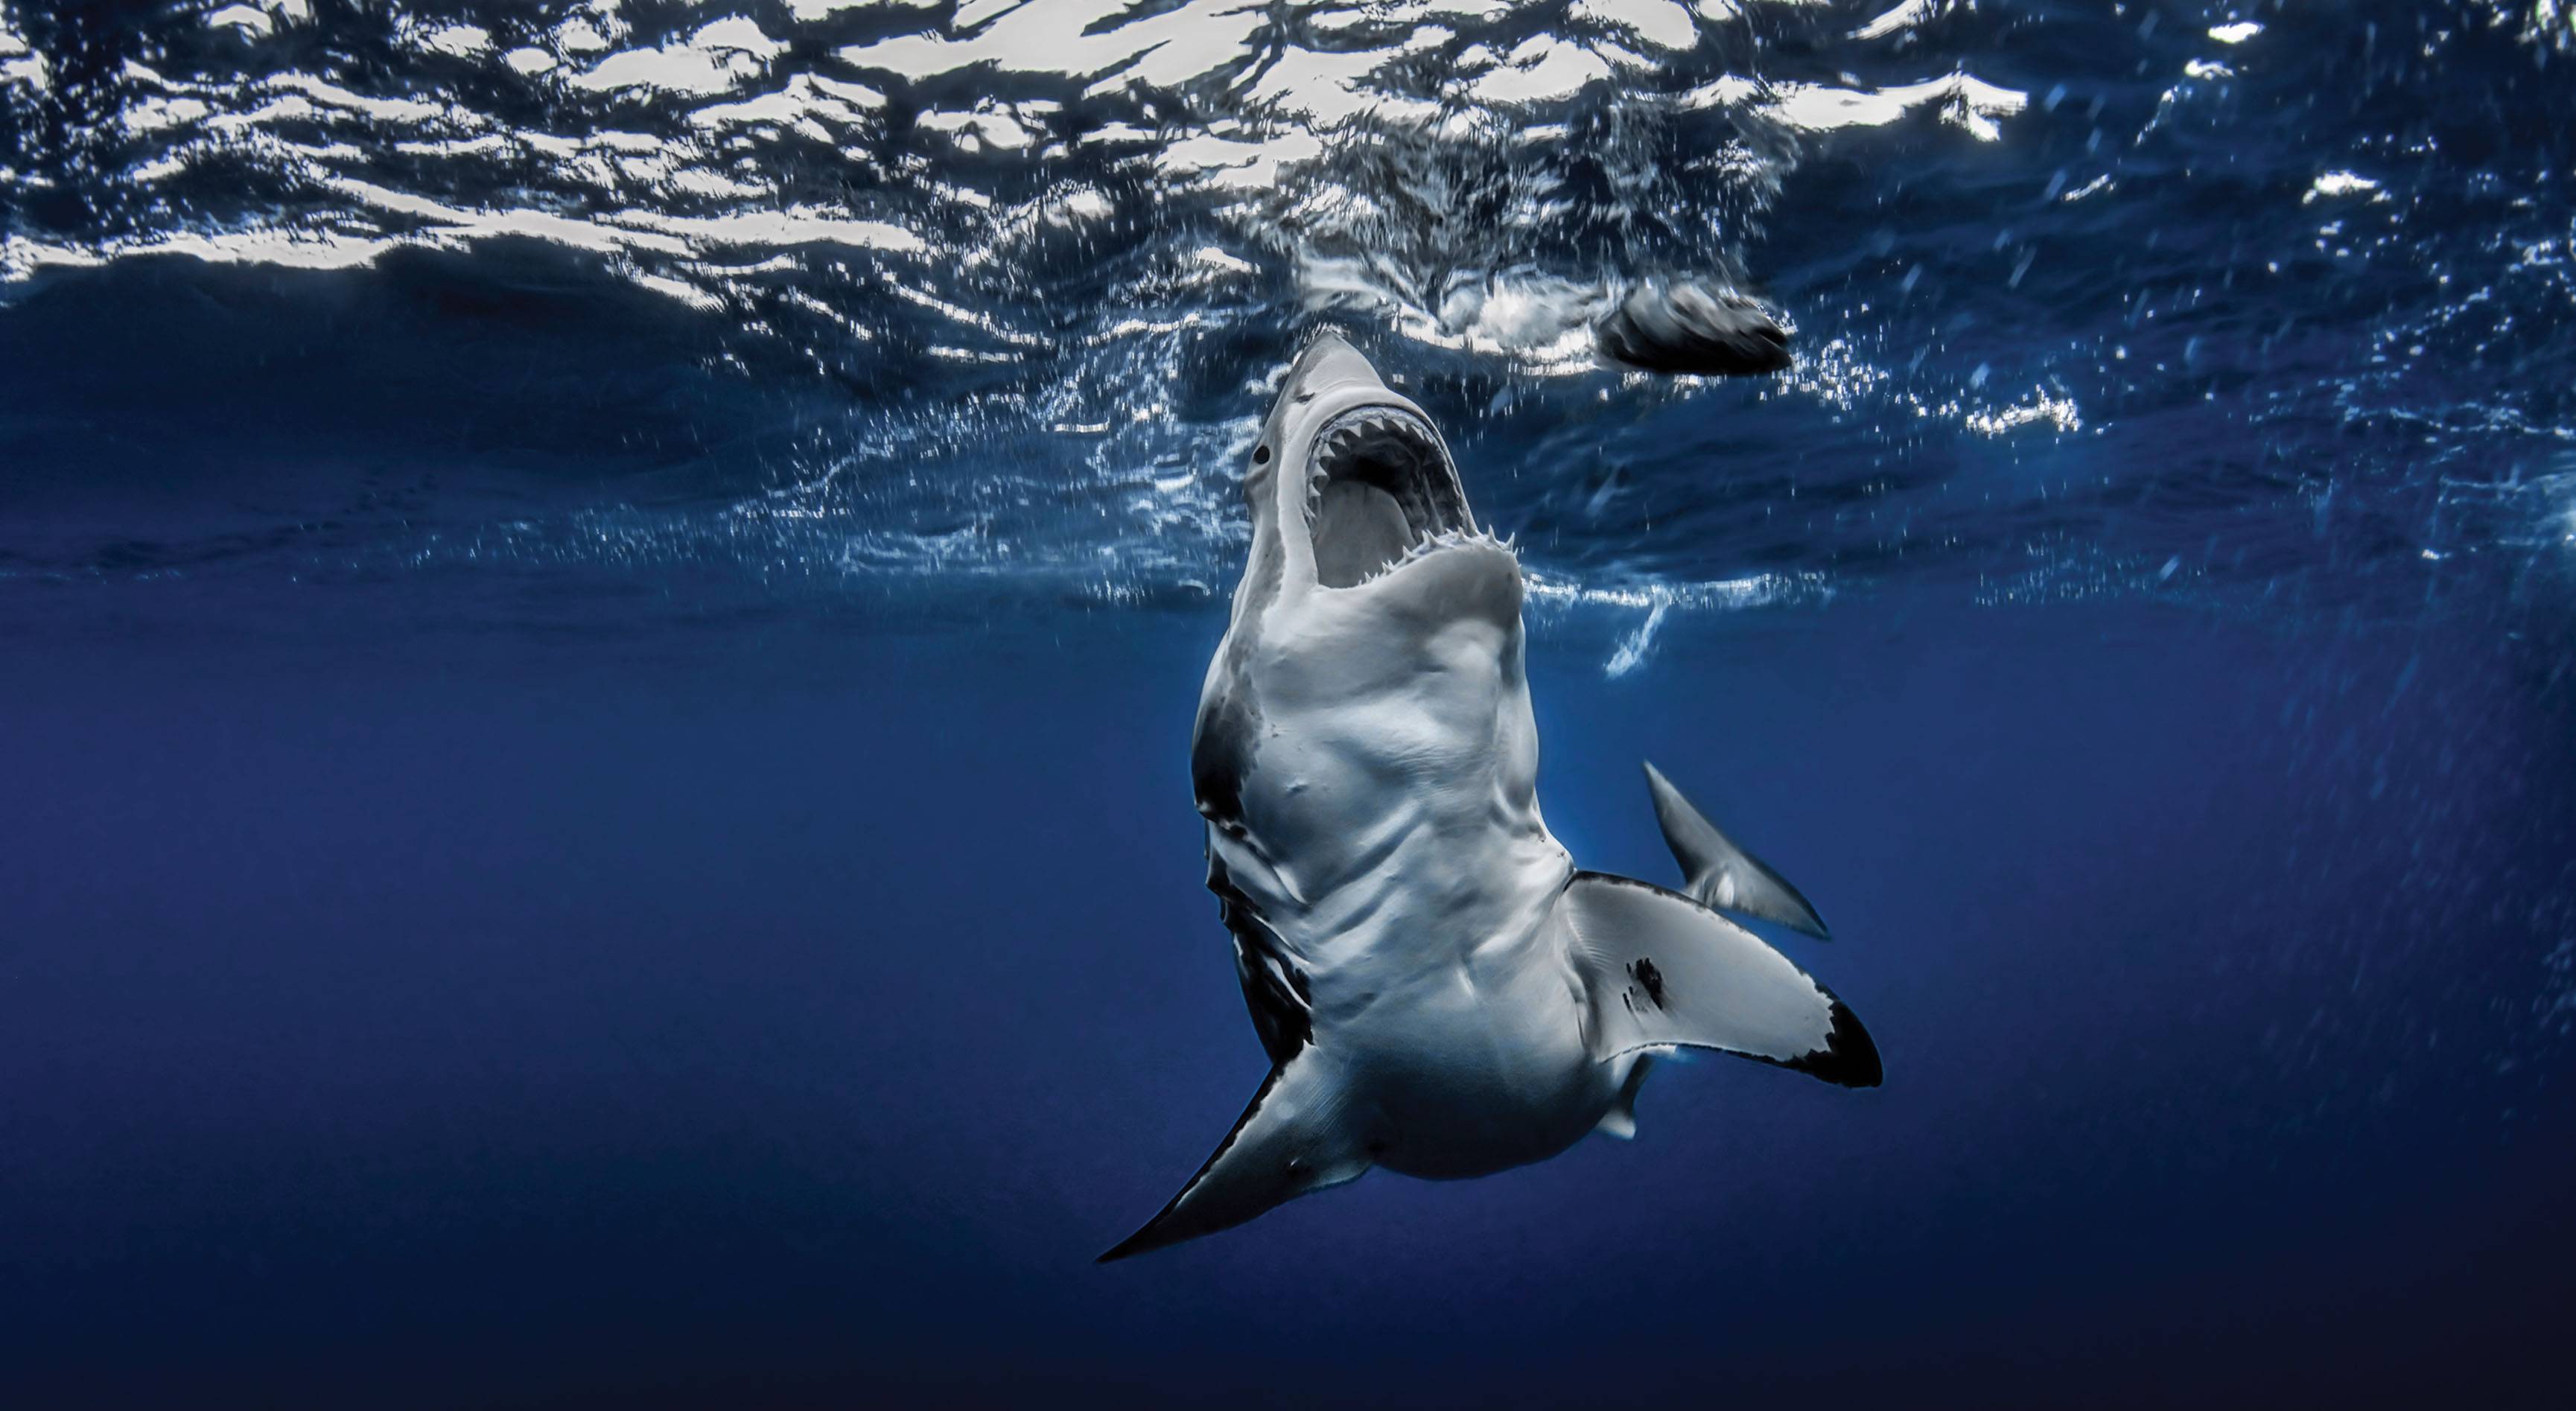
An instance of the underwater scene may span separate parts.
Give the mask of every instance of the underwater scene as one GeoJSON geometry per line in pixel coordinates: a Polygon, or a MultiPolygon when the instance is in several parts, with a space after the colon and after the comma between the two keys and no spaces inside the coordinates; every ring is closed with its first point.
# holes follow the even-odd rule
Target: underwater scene
{"type": "Polygon", "coordinates": [[[2576,9],[2558,0],[0,0],[0,1401],[12,1406],[2556,1406],[2576,1266],[2576,9]]]}

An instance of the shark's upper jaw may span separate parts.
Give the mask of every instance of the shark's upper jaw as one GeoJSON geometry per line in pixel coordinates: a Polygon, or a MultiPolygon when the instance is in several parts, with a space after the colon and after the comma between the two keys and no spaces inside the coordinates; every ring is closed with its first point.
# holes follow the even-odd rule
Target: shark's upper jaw
{"type": "Polygon", "coordinates": [[[1306,458],[1305,525],[1312,548],[1318,587],[1333,589],[1358,587],[1440,543],[1475,529],[1458,474],[1437,432],[1413,409],[1388,403],[1358,405],[1334,416],[1315,432],[1306,458]]]}

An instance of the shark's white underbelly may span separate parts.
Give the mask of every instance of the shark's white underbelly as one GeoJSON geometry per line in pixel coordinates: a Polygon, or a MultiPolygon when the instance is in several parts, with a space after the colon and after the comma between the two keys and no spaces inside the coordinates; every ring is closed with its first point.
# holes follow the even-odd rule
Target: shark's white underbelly
{"type": "MultiPolygon", "coordinates": [[[[1320,681],[1312,664],[1272,658],[1254,667],[1267,706],[1241,782],[1239,834],[1211,827],[1210,850],[1257,911],[1299,976],[1313,1043],[1371,1107],[1372,1161],[1417,1176],[1471,1176],[1550,1156],[1592,1130],[1617,1094],[1616,1066],[1596,1062],[1589,1048],[1581,977],[1550,915],[1575,868],[1538,813],[1536,747],[1516,614],[1446,622],[1422,635],[1382,633],[1377,651],[1320,681]]],[[[1470,571],[1517,572],[1505,558],[1470,571]]]]}
{"type": "MultiPolygon", "coordinates": [[[[1415,808],[1355,824],[1342,857],[1366,860],[1357,870],[1302,879],[1253,867],[1233,879],[1253,897],[1304,979],[1314,1045],[1343,1069],[1378,1111],[1367,1115],[1377,1165],[1435,1178],[1478,1175],[1550,1156],[1592,1130],[1617,1093],[1616,1073],[1590,1057],[1579,976],[1548,916],[1573,870],[1569,855],[1529,810],[1498,808],[1482,819],[1415,808]]],[[[1212,830],[1211,847],[1222,857],[1242,848],[1212,830]]],[[[1430,790],[1413,799],[1458,797],[1453,791],[1430,790]]]]}

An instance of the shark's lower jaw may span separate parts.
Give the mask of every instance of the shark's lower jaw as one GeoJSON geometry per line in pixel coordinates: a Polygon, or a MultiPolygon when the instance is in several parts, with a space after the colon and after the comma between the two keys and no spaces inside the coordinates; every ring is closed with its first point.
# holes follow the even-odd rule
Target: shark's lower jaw
{"type": "Polygon", "coordinates": [[[1357,408],[1333,419],[1316,434],[1307,463],[1306,522],[1320,587],[1355,588],[1433,550],[1481,537],[1474,526],[1458,476],[1437,434],[1421,417],[1402,407],[1382,405],[1357,408]]]}

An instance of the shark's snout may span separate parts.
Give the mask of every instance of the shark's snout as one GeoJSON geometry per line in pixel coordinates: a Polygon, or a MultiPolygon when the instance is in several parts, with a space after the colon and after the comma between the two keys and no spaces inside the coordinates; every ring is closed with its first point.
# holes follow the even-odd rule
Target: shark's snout
{"type": "Polygon", "coordinates": [[[1327,329],[1314,337],[1295,360],[1287,381],[1286,396],[1309,398],[1347,383],[1374,386],[1382,390],[1384,385],[1371,362],[1341,334],[1327,329]]]}
{"type": "Polygon", "coordinates": [[[1280,523],[1301,528],[1311,550],[1316,585],[1327,588],[1354,588],[1475,527],[1459,475],[1441,436],[1417,406],[1385,386],[1365,357],[1343,339],[1329,333],[1309,346],[1293,367],[1261,454],[1276,440],[1281,456],[1280,523]]]}

